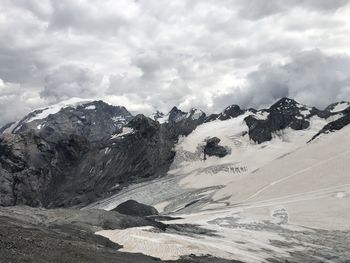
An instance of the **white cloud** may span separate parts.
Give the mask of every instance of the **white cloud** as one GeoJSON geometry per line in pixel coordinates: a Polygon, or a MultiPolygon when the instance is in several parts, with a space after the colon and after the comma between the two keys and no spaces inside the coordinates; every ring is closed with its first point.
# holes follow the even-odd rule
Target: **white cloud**
{"type": "Polygon", "coordinates": [[[18,116],[23,116],[27,114],[34,107],[43,106],[46,102],[41,99],[37,91],[31,89],[27,89],[18,84],[14,83],[5,82],[0,78],[0,99],[1,119],[1,123],[4,124],[17,120],[18,116]]]}
{"type": "MultiPolygon", "coordinates": [[[[88,0],[75,1],[37,0],[30,1],[18,0],[3,0],[0,4],[0,78],[7,83],[17,83],[26,93],[27,99],[37,103],[28,104],[25,109],[34,108],[42,104],[77,96],[104,98],[112,97],[115,102],[125,102],[130,109],[147,112],[157,108],[167,112],[174,104],[187,108],[194,106],[217,111],[232,103],[259,105],[282,93],[283,89],[276,93],[274,88],[263,88],[268,85],[282,82],[285,71],[283,65],[296,58],[293,54],[306,55],[302,51],[317,49],[326,57],[337,54],[350,55],[350,8],[345,0],[294,0],[288,1],[276,0],[266,1],[224,0],[220,1],[198,0],[189,1],[183,0],[164,1],[152,0],[106,0],[102,1],[88,0]],[[250,99],[245,94],[250,90],[253,73],[265,71],[276,79],[266,82],[256,79],[256,85],[266,85],[260,89],[267,91],[260,98],[250,99]],[[235,98],[225,99],[218,98],[232,93],[232,87],[236,87],[235,98]],[[280,65],[268,68],[267,64],[280,65]]],[[[7,109],[9,103],[0,105],[3,115],[0,123],[23,114],[23,110],[7,109]]],[[[349,94],[344,87],[338,93],[338,99],[347,99],[349,94]]],[[[324,92],[325,102],[336,98],[329,92],[324,92]]],[[[322,72],[324,68],[313,68],[322,72]]],[[[288,96],[297,96],[300,92],[288,96]]],[[[299,77],[293,74],[288,77],[299,77]]]]}

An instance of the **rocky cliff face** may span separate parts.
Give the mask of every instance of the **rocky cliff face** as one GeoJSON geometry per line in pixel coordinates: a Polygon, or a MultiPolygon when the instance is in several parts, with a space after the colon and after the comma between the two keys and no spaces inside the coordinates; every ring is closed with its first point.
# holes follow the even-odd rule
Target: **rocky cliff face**
{"type": "Polygon", "coordinates": [[[310,121],[312,117],[317,117],[325,119],[332,117],[336,117],[344,114],[348,114],[345,108],[334,109],[335,105],[327,108],[322,111],[314,107],[309,107],[301,104],[291,99],[286,98],[282,98],[274,104],[268,109],[261,111],[265,113],[264,117],[260,118],[255,115],[250,115],[245,118],[245,121],[249,129],[249,135],[252,140],[257,143],[262,143],[271,140],[274,133],[288,128],[295,130],[306,130],[310,125],[310,121]]]}
{"type": "Polygon", "coordinates": [[[341,115],[336,120],[332,121],[323,127],[312,139],[313,140],[320,136],[320,135],[325,134],[339,130],[350,124],[350,107],[349,107],[344,110],[340,111],[342,112],[338,114],[341,115]]]}
{"type": "Polygon", "coordinates": [[[224,109],[225,110],[218,114],[212,114],[207,117],[205,121],[206,122],[208,122],[216,120],[228,120],[228,119],[237,117],[245,113],[246,111],[247,110],[243,110],[237,105],[231,105],[224,109]]]}
{"type": "Polygon", "coordinates": [[[171,111],[169,120],[165,123],[161,124],[142,115],[132,116],[125,108],[112,106],[100,101],[66,106],[58,110],[50,108],[43,109],[32,112],[17,123],[6,126],[0,140],[0,205],[7,206],[22,204],[32,206],[55,207],[80,206],[117,191],[128,184],[145,180],[164,175],[172,162],[174,156],[173,147],[179,136],[188,134],[200,123],[203,118],[192,118],[194,113],[177,118],[171,111]],[[55,112],[50,114],[44,111],[55,112]]]}
{"type": "Polygon", "coordinates": [[[18,134],[34,131],[47,140],[55,140],[63,134],[73,134],[87,138],[90,141],[98,141],[107,139],[113,134],[120,130],[126,123],[132,119],[132,115],[123,107],[108,105],[102,101],[84,102],[77,101],[73,103],[62,103],[62,105],[56,105],[31,112],[20,121],[7,128],[7,132],[18,134]]]}

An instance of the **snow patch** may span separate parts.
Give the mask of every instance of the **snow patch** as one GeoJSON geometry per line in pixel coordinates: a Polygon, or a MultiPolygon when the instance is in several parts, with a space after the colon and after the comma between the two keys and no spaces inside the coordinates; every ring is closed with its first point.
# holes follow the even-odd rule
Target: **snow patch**
{"type": "Polygon", "coordinates": [[[300,114],[304,116],[305,117],[311,114],[310,110],[302,110],[301,112],[300,110],[300,114]]]}
{"type": "Polygon", "coordinates": [[[195,108],[192,114],[192,118],[191,116],[192,120],[198,120],[203,114],[204,113],[200,110],[196,109],[195,108]]]}
{"type": "Polygon", "coordinates": [[[14,122],[13,124],[3,131],[3,135],[5,133],[12,133],[19,123],[19,121],[14,122]]]}
{"type": "Polygon", "coordinates": [[[45,123],[43,123],[38,125],[37,126],[38,131],[39,130],[43,127],[44,127],[45,123]]]}
{"type": "MultiPolygon", "coordinates": [[[[263,254],[254,253],[250,253],[247,248],[254,246],[252,243],[242,246],[238,245],[237,241],[244,240],[245,242],[250,239],[260,246],[263,242],[268,243],[268,238],[276,240],[282,240],[277,235],[273,235],[266,233],[259,233],[255,231],[239,230],[232,231],[227,227],[225,232],[220,232],[221,237],[211,237],[201,236],[201,238],[189,236],[166,233],[160,233],[150,226],[144,227],[137,227],[120,230],[104,230],[96,232],[95,234],[103,236],[118,244],[124,245],[119,251],[135,253],[140,253],[159,258],[163,260],[176,260],[186,255],[195,255],[200,256],[211,255],[219,258],[223,258],[231,260],[241,260],[245,262],[265,262],[263,254]]],[[[278,251],[279,254],[288,255],[280,251],[278,251]]],[[[270,246],[265,247],[270,249],[270,246]]]]}
{"type": "Polygon", "coordinates": [[[47,118],[50,114],[55,114],[59,112],[62,108],[71,107],[76,107],[83,104],[90,102],[92,101],[90,100],[85,100],[77,98],[71,98],[71,99],[63,101],[57,104],[42,108],[35,111],[41,111],[41,112],[30,118],[24,121],[27,123],[29,123],[35,120],[43,119],[47,118]]]}
{"type": "Polygon", "coordinates": [[[112,120],[115,122],[122,122],[126,121],[124,117],[122,116],[114,116],[116,117],[112,117],[112,120]]]}
{"type": "Polygon", "coordinates": [[[255,114],[253,114],[256,119],[261,120],[266,120],[268,118],[269,114],[268,112],[264,111],[259,111],[255,114]]]}
{"type": "Polygon", "coordinates": [[[90,110],[95,110],[96,108],[96,106],[94,105],[90,105],[86,107],[85,108],[85,109],[90,110]]]}
{"type": "Polygon", "coordinates": [[[342,103],[338,103],[331,111],[333,113],[339,112],[344,110],[348,108],[350,105],[350,103],[348,102],[340,102],[342,103]]]}
{"type": "Polygon", "coordinates": [[[327,118],[327,122],[332,122],[338,120],[340,118],[344,117],[344,114],[340,113],[335,115],[334,115],[327,118]]]}
{"type": "Polygon", "coordinates": [[[127,127],[123,127],[122,130],[122,132],[118,134],[114,134],[111,138],[112,139],[120,138],[123,137],[128,134],[134,133],[134,130],[131,128],[127,127]]]}
{"type": "Polygon", "coordinates": [[[160,124],[167,123],[169,120],[169,114],[167,114],[159,118],[157,118],[157,120],[160,124]]]}

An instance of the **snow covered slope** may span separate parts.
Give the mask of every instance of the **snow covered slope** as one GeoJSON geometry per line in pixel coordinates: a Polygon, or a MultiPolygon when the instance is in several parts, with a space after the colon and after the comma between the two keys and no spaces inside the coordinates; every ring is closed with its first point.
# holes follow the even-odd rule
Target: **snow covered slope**
{"type": "MultiPolygon", "coordinates": [[[[117,194],[87,207],[94,208],[111,209],[125,200],[132,199],[154,206],[164,214],[183,218],[166,222],[170,224],[187,224],[196,225],[209,231],[214,231],[214,236],[203,233],[181,235],[177,233],[158,233],[148,228],[139,228],[103,231],[99,233],[124,246],[123,251],[139,252],[165,259],[175,259],[188,254],[210,254],[218,257],[241,260],[245,262],[268,262],[271,258],[278,262],[288,259],[294,262],[342,262],[350,258],[350,235],[350,168],[347,162],[350,158],[350,127],[347,126],[333,133],[324,134],[309,142],[326,124],[340,118],[336,115],[321,117],[316,114],[308,114],[307,120],[310,124],[307,128],[298,130],[288,127],[273,133],[272,139],[259,144],[253,142],[248,135],[249,128],[244,120],[250,115],[263,120],[267,118],[266,112],[254,112],[246,111],[237,117],[222,121],[216,120],[202,124],[189,135],[181,139],[176,147],[176,156],[172,167],[167,176],[144,184],[133,185],[117,194]],[[216,136],[220,139],[220,145],[231,149],[231,153],[222,158],[213,156],[204,158],[203,149],[205,138],[216,136]]],[[[345,109],[345,103],[332,108],[335,114],[345,109]]]]}
{"type": "Polygon", "coordinates": [[[71,99],[63,101],[57,104],[51,105],[43,108],[37,109],[33,111],[23,118],[22,120],[14,122],[11,126],[4,130],[3,133],[10,133],[15,132],[20,129],[23,124],[26,123],[30,123],[36,120],[41,120],[47,118],[50,114],[54,114],[58,113],[61,109],[69,107],[77,107],[78,105],[82,105],[90,102],[94,100],[81,99],[79,98],[71,98],[71,99]]]}

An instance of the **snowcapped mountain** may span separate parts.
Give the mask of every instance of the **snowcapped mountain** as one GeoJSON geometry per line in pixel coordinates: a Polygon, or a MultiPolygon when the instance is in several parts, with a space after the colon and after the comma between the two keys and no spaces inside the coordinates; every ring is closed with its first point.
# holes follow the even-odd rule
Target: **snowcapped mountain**
{"type": "Polygon", "coordinates": [[[346,162],[350,155],[350,104],[346,102],[335,103],[322,110],[304,105],[287,98],[282,98],[267,109],[242,109],[236,105],[229,106],[220,113],[208,115],[195,108],[186,113],[175,107],[167,114],[157,112],[148,118],[142,115],[132,116],[124,107],[112,106],[100,101],[83,101],[75,100],[34,111],[15,124],[4,127],[0,140],[0,202],[1,206],[24,205],[50,207],[79,207],[86,211],[93,209],[113,210],[119,205],[131,199],[154,207],[164,216],[163,223],[172,230],[159,230],[157,225],[137,225],[133,228],[105,230],[96,232],[123,246],[125,252],[137,252],[167,260],[175,260],[186,255],[210,255],[223,259],[247,262],[280,262],[287,259],[293,262],[306,262],[325,261],[342,262],[349,258],[350,204],[350,171],[346,162]]]}
{"type": "Polygon", "coordinates": [[[124,107],[111,106],[101,101],[82,100],[80,99],[74,98],[54,105],[33,111],[20,120],[3,130],[2,133],[11,133],[15,134],[24,133],[29,131],[33,131],[37,133],[46,133],[52,130],[70,134],[76,134],[84,136],[91,140],[95,141],[110,137],[110,135],[120,130],[127,122],[131,120],[132,116],[124,107]]]}
{"type": "Polygon", "coordinates": [[[173,107],[169,113],[168,114],[164,114],[164,113],[158,111],[150,116],[149,117],[154,120],[157,121],[162,124],[163,123],[175,123],[180,122],[187,119],[196,120],[203,119],[207,116],[206,115],[203,111],[193,108],[188,112],[184,112],[177,108],[178,107],[173,107]]]}

